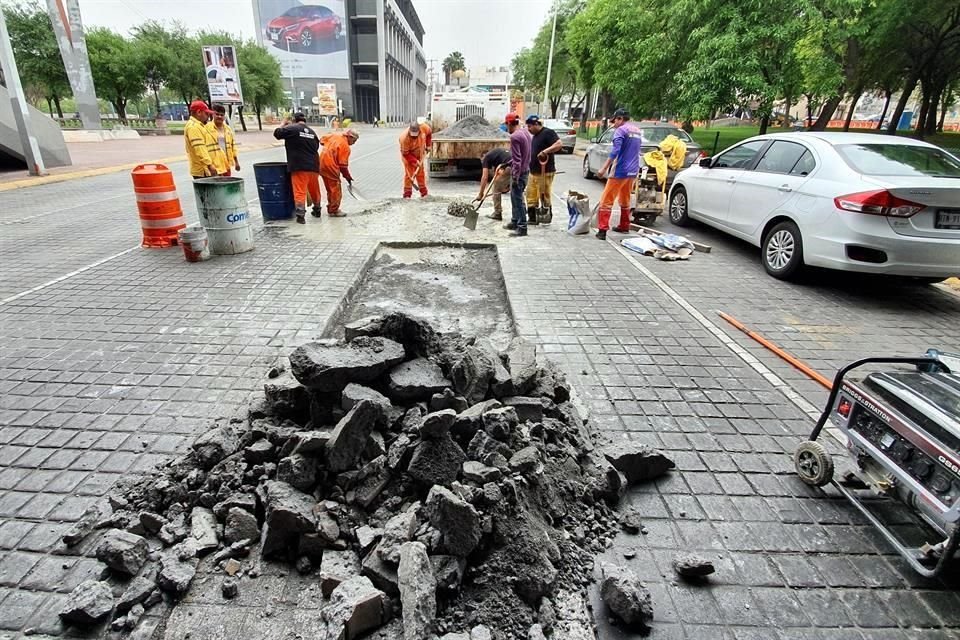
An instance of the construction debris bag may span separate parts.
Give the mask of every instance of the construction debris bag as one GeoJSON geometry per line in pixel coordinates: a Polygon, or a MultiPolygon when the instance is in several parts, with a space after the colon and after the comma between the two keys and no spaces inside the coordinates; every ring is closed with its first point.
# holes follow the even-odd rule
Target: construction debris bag
{"type": "Polygon", "coordinates": [[[650,238],[655,244],[664,249],[675,252],[681,249],[689,249],[692,253],[695,249],[694,244],[684,237],[673,234],[659,234],[657,235],[651,235],[650,238]]]}
{"type": "Polygon", "coordinates": [[[569,219],[568,222],[567,232],[572,235],[580,235],[589,233],[591,216],[589,197],[583,194],[574,191],[570,191],[565,194],[563,198],[567,205],[569,219]]]}

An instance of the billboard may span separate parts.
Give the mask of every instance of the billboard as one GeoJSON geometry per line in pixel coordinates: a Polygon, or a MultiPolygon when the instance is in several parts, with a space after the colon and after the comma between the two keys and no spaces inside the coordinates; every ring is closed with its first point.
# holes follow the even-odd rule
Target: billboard
{"type": "Polygon", "coordinates": [[[207,80],[211,103],[230,104],[243,104],[242,96],[235,48],[231,45],[202,46],[202,56],[207,80]]]}
{"type": "Polygon", "coordinates": [[[338,115],[338,106],[336,85],[331,83],[330,84],[318,83],[317,88],[318,105],[319,115],[330,116],[334,116],[338,115]]]}
{"type": "Polygon", "coordinates": [[[344,0],[322,0],[301,2],[297,0],[254,0],[260,41],[280,62],[284,76],[310,78],[348,79],[349,73],[346,32],[348,23],[346,16],[344,0]]]}

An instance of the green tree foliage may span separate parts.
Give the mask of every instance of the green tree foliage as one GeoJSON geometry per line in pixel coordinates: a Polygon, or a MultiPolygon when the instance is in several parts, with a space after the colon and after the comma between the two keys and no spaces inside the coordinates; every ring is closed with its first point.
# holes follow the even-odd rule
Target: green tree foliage
{"type": "Polygon", "coordinates": [[[154,21],[148,21],[136,27],[132,31],[133,39],[141,55],[146,74],[146,84],[154,96],[156,114],[161,112],[160,98],[160,91],[163,86],[173,80],[179,70],[176,34],[170,31],[161,23],[154,21]]]}
{"type": "Polygon", "coordinates": [[[59,117],[63,117],[61,99],[72,94],[52,25],[45,10],[35,3],[21,2],[16,4],[4,4],[3,9],[18,67],[27,95],[35,99],[44,99],[56,107],[59,117]]]}
{"type": "Polygon", "coordinates": [[[459,51],[454,51],[447,55],[442,64],[442,68],[445,74],[445,83],[449,85],[451,82],[451,75],[454,71],[466,69],[464,55],[459,51]]]}
{"type": "Polygon", "coordinates": [[[147,79],[147,67],[143,55],[134,41],[105,28],[95,28],[86,32],[86,39],[91,68],[98,95],[110,101],[114,107],[121,122],[126,122],[126,108],[129,101],[139,99],[145,91],[147,79]]]}
{"type": "MultiPolygon", "coordinates": [[[[569,24],[576,10],[581,7],[582,2],[575,1],[562,4],[557,7],[557,23],[549,92],[551,117],[555,117],[561,101],[567,95],[572,106],[579,106],[586,95],[587,83],[579,83],[583,75],[573,61],[574,57],[566,38],[569,24]]],[[[545,93],[550,44],[553,25],[551,15],[541,27],[531,47],[523,49],[514,56],[512,63],[514,82],[519,84],[541,96],[545,93]]]]}
{"type": "Polygon", "coordinates": [[[249,41],[240,45],[237,50],[241,86],[245,101],[252,106],[256,114],[259,129],[262,130],[261,114],[264,107],[275,106],[281,103],[284,97],[281,81],[281,68],[279,62],[263,47],[254,41],[249,41]]]}

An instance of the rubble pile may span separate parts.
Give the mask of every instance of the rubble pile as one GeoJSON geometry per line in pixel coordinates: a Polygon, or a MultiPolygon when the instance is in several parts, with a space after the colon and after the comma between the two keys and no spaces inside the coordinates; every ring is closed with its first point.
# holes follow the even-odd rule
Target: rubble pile
{"type": "Polygon", "coordinates": [[[562,373],[532,344],[516,337],[502,354],[487,340],[439,334],[425,321],[397,313],[366,318],[345,326],[345,340],[305,343],[268,371],[262,401],[251,407],[248,418],[219,422],[195,440],[190,453],[165,465],[156,474],[126,481],[111,494],[109,507],[89,511],[63,539],[69,546],[78,544],[95,529],[107,530],[96,540],[96,553],[124,588],[93,581],[78,586],[60,616],[83,625],[110,618],[115,629],[132,628],[150,605],[186,594],[200,564],[223,573],[222,597],[233,599],[258,572],[260,558],[290,563],[299,573],[316,575],[324,599],[322,638],[350,639],[401,617],[404,639],[553,637],[558,621],[554,601],[558,589],[579,590],[588,584],[595,554],[608,547],[621,523],[612,509],[633,477],[647,477],[673,465],[657,452],[628,446],[610,457],[594,450],[562,373]]]}
{"type": "Polygon", "coordinates": [[[442,139],[485,139],[498,138],[507,139],[510,137],[508,133],[502,130],[497,126],[491,124],[481,116],[477,115],[469,115],[459,120],[455,123],[435,133],[435,138],[442,139]]]}
{"type": "Polygon", "coordinates": [[[447,208],[447,214],[451,216],[463,218],[470,212],[474,211],[474,207],[469,203],[461,199],[457,199],[450,203],[447,208]]]}

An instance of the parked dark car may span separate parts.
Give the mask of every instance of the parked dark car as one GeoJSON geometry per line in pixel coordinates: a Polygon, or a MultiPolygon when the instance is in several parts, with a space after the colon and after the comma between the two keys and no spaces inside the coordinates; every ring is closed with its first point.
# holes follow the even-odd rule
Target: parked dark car
{"type": "Polygon", "coordinates": [[[277,48],[286,48],[288,43],[306,50],[312,49],[321,40],[337,40],[343,37],[344,31],[340,17],[327,7],[319,5],[301,5],[290,9],[282,15],[271,20],[267,25],[266,36],[277,48]]]}
{"type": "MultiPolygon", "coordinates": [[[[659,144],[669,135],[674,135],[686,144],[687,150],[683,168],[687,168],[703,155],[699,145],[683,130],[667,123],[647,122],[637,122],[636,125],[642,130],[643,142],[642,152],[646,153],[657,149],[659,144]]],[[[615,129],[611,127],[605,131],[588,146],[583,162],[582,173],[585,178],[592,179],[596,177],[596,172],[602,167],[610,152],[612,145],[612,137],[615,129]]],[[[677,172],[670,170],[668,174],[668,184],[672,183],[674,177],[677,172]]],[[[641,166],[645,166],[642,157],[641,166]]]]}

